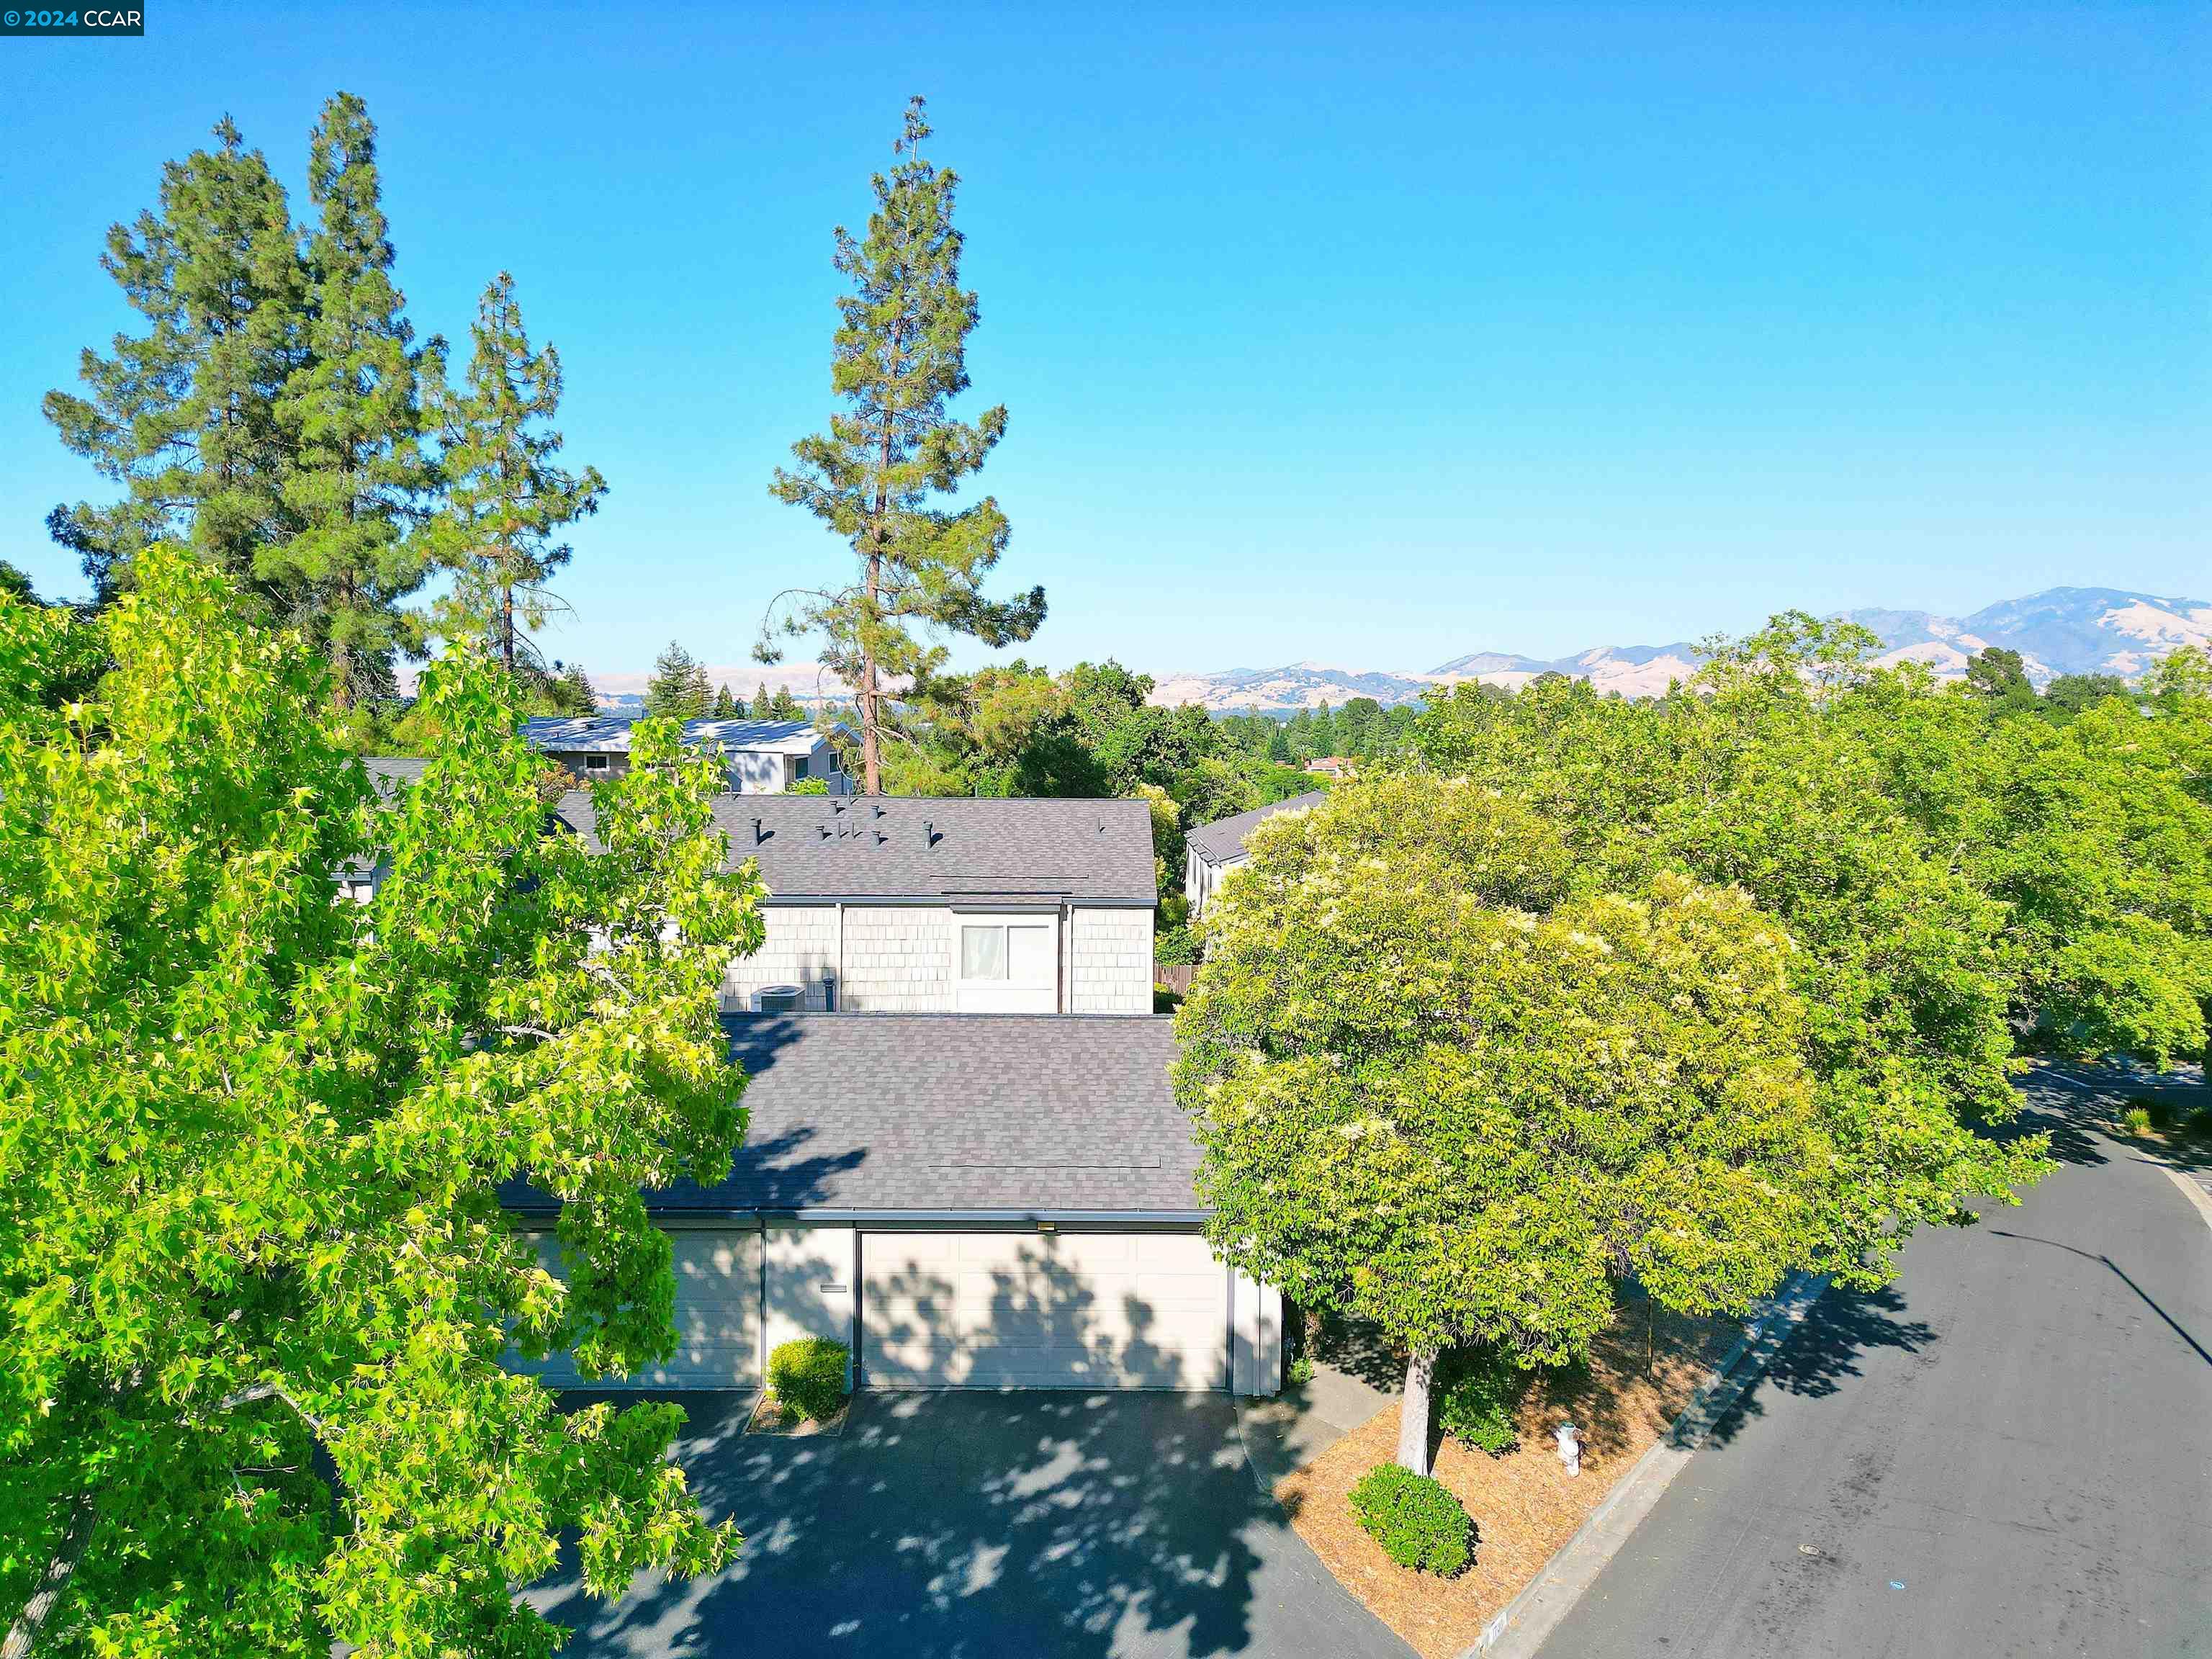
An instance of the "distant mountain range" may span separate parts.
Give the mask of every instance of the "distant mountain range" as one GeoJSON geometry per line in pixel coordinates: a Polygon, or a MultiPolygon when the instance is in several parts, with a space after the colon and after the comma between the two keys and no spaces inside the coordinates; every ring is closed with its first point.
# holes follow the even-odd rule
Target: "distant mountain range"
{"type": "MultiPolygon", "coordinates": [[[[2018,651],[2039,685],[2061,674],[2105,673],[2135,678],[2172,649],[2186,643],[2212,650],[2212,600],[2161,597],[2112,589],[2063,587],[1993,605],[1961,619],[1922,611],[1869,609],[1842,613],[1883,641],[1882,662],[1920,660],[1941,679],[1960,677],[1971,656],[1992,646],[2018,651]]],[[[1152,700],[1167,705],[1197,703],[1214,711],[1281,714],[1368,696],[1387,706],[1423,701],[1442,688],[1470,679],[1513,688],[1547,672],[1589,680],[1599,690],[1632,696],[1658,694],[1695,672],[1699,659],[1693,644],[1679,642],[1662,646],[1595,647],[1554,660],[1488,651],[1455,658],[1426,672],[1352,670],[1306,661],[1270,669],[1161,676],[1152,700]]]]}

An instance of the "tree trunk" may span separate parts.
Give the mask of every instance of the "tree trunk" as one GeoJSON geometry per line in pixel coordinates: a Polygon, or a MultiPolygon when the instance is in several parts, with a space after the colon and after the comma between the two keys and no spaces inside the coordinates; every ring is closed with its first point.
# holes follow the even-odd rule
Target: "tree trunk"
{"type": "MultiPolygon", "coordinates": [[[[880,700],[874,653],[864,633],[861,647],[863,667],[860,701],[862,718],[863,793],[870,797],[882,794],[878,737],[880,700]]],[[[866,618],[869,629],[873,627],[875,607],[879,590],[881,555],[879,550],[869,555],[866,583],[868,599],[866,618]]]]}
{"type": "Polygon", "coordinates": [[[1409,1355],[1401,1409],[1401,1417],[1396,1462],[1414,1474],[1427,1477],[1431,1472],[1429,1443],[1431,1409],[1430,1392],[1437,1357],[1435,1353],[1416,1351],[1409,1355]]]}
{"type": "Polygon", "coordinates": [[[85,1549],[92,1530],[93,1510],[90,1502],[80,1501],[74,1505],[70,1522],[36,1589],[0,1644],[0,1659],[29,1659],[43,1626],[57,1605],[85,1549]]]}

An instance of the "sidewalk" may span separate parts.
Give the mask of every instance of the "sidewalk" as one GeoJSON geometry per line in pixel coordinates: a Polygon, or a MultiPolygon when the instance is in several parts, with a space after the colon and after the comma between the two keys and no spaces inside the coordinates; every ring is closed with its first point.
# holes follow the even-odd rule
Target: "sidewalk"
{"type": "Polygon", "coordinates": [[[1393,1403],[1399,1391],[1395,1386],[1378,1387],[1375,1380],[1393,1375],[1389,1356],[1357,1337],[1332,1333],[1317,1357],[1312,1377],[1305,1384],[1288,1386],[1274,1399],[1239,1399],[1238,1418],[1249,1468],[1261,1490],[1271,1496],[1276,1485],[1393,1403]]]}

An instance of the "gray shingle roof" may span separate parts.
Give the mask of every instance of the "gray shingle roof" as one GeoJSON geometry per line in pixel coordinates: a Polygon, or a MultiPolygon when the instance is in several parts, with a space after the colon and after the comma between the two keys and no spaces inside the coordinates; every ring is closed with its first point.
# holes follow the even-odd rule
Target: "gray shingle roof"
{"type": "MultiPolygon", "coordinates": [[[[1151,906],[1157,902],[1149,809],[1142,800],[817,796],[785,794],[718,796],[714,817],[727,839],[731,866],[753,856],[774,898],[785,902],[913,900],[1054,903],[1066,900],[1109,905],[1151,906]]],[[[558,804],[559,817],[592,842],[590,796],[572,791],[558,804]]]]}
{"type": "Polygon", "coordinates": [[[428,764],[428,760],[422,758],[371,757],[363,758],[362,763],[379,795],[387,799],[391,798],[395,787],[401,784],[412,785],[420,781],[428,764]]]}
{"type": "MultiPolygon", "coordinates": [[[[729,1178],[708,1189],[685,1183],[647,1197],[654,1212],[1099,1212],[1188,1218],[1201,1209],[1191,1183],[1198,1156],[1188,1121],[1173,1100],[1167,1073],[1174,1047],[1170,1021],[1162,1018],[919,1014],[726,1016],[734,1054],[750,1077],[744,1097],[750,1125],[729,1178]]],[[[513,1208],[545,1207],[520,1188],[505,1195],[513,1208]]]]}
{"type": "Polygon", "coordinates": [[[1320,789],[1256,808],[1204,826],[1189,832],[1187,842],[1207,863],[1218,866],[1231,862],[1243,856],[1244,841],[1253,829],[1267,818],[1286,811],[1310,809],[1327,799],[1329,792],[1320,789]]]}
{"type": "MultiPolygon", "coordinates": [[[[601,715],[580,717],[537,716],[526,718],[523,732],[533,747],[550,753],[627,753],[635,716],[601,715]]],[[[718,743],[726,750],[764,750],[805,755],[821,740],[811,720],[702,720],[685,721],[683,732],[688,744],[718,743]]]]}

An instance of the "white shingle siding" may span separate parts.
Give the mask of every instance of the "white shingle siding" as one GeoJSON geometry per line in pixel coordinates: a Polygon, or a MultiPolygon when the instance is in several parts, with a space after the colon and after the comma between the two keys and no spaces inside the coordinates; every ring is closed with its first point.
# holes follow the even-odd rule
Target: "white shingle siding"
{"type": "MultiPolygon", "coordinates": [[[[948,906],[852,904],[833,905],[771,905],[763,908],[767,939],[757,953],[732,961],[724,976],[721,1005],[726,1012],[748,1012],[755,992],[767,986],[798,984],[809,1010],[860,1012],[933,1012],[955,1010],[958,916],[948,906]]],[[[1152,914],[1146,909],[1073,906],[1060,930],[1059,1012],[1150,1014],[1153,972],[1152,914]]]]}
{"type": "Polygon", "coordinates": [[[1072,914],[1068,1012],[1077,1013],[1151,1013],[1153,977],[1152,912],[1135,908],[1076,908],[1072,914]]]}
{"type": "Polygon", "coordinates": [[[944,1011],[952,1006],[952,915],[946,907],[854,905],[845,909],[844,960],[837,1006],[844,1012],[914,1012],[944,1011]]]}
{"type": "Polygon", "coordinates": [[[721,1005],[726,1012],[749,1012],[752,993],[768,985],[798,984],[805,989],[807,1008],[824,1011],[830,1007],[827,981],[836,976],[838,955],[838,920],[836,907],[769,907],[763,909],[767,937],[761,951],[732,962],[725,974],[721,1005]]]}

